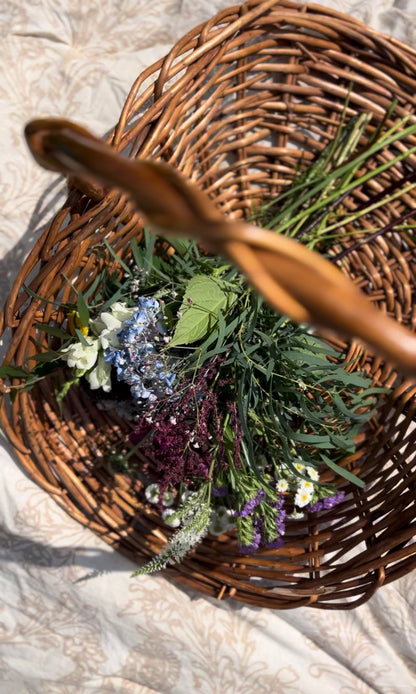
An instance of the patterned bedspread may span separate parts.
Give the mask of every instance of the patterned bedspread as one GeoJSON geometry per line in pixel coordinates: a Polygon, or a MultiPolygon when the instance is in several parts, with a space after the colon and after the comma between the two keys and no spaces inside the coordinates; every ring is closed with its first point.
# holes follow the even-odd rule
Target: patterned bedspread
{"type": "MultiPolygon", "coordinates": [[[[82,694],[90,692],[119,694],[412,694],[416,689],[416,581],[412,574],[382,589],[368,603],[352,612],[310,610],[273,612],[214,601],[179,588],[161,576],[129,579],[133,566],[65,514],[46,493],[33,484],[19,468],[4,440],[0,448],[1,473],[0,478],[0,694],[82,694]]],[[[22,259],[64,196],[64,181],[38,168],[30,158],[22,138],[23,124],[33,117],[59,115],[75,120],[101,135],[114,124],[130,86],[137,74],[165,53],[182,34],[223,7],[232,4],[230,0],[24,0],[0,3],[0,130],[0,295],[3,300],[22,259]]],[[[327,0],[321,3],[350,14],[416,47],[416,0],[327,0]]]]}

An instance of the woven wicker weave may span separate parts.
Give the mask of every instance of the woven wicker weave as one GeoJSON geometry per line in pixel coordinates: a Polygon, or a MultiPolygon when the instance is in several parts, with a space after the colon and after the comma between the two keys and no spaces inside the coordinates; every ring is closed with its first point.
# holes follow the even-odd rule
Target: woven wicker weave
{"type": "MultiPolygon", "coordinates": [[[[416,111],[416,53],[348,17],[317,6],[267,0],[225,10],[178,42],[167,57],[144,72],[133,86],[110,142],[131,157],[148,157],[169,162],[204,189],[229,217],[247,217],[260,201],[274,198],[335,134],[349,91],[349,114],[370,111],[373,115],[368,137],[376,125],[386,129],[397,118],[416,111]],[[399,104],[387,124],[382,119],[394,98],[399,104]]],[[[194,553],[167,573],[191,587],[217,597],[231,597],[249,604],[283,609],[306,605],[325,608],[350,608],[367,600],[383,584],[404,575],[416,565],[416,546],[412,541],[415,524],[415,467],[414,386],[399,379],[394,368],[356,344],[333,339],[343,357],[369,369],[376,385],[394,385],[394,393],[384,400],[347,465],[367,483],[364,491],[340,482],[348,495],[338,508],[289,523],[287,544],[279,550],[267,550],[249,557],[238,554],[234,537],[208,538],[194,553]]],[[[151,556],[165,545],[167,528],[144,502],[139,480],[112,472],[108,451],[121,443],[129,429],[113,410],[99,410],[88,389],[72,388],[59,415],[52,383],[45,379],[29,393],[19,390],[13,402],[2,405],[1,421],[26,471],[78,520],[132,559],[151,556]]],[[[118,264],[97,245],[105,237],[121,257],[126,257],[130,240],[142,233],[142,221],[125,196],[94,184],[72,182],[68,201],[36,245],[19,274],[3,312],[1,331],[10,326],[13,335],[6,361],[20,365],[52,339],[36,328],[36,323],[64,320],[62,311],[27,294],[25,286],[50,301],[67,302],[75,297],[66,276],[77,288],[86,290],[105,264],[118,264]]],[[[347,228],[332,252],[342,268],[385,311],[412,329],[415,322],[412,298],[415,276],[412,235],[400,230],[401,220],[411,221],[416,196],[403,188],[394,202],[361,219],[366,229],[391,224],[388,232],[356,247],[356,228],[347,228]]],[[[381,175],[378,180],[353,191],[343,203],[352,210],[390,187],[399,191],[401,180],[415,162],[410,159],[381,175]]],[[[374,160],[381,163],[394,155],[388,147],[374,160]]]]}

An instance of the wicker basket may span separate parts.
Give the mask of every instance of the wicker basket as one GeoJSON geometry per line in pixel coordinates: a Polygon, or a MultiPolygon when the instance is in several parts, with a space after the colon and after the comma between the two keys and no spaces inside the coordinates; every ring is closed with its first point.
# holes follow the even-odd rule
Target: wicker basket
{"type": "MultiPolygon", "coordinates": [[[[200,185],[229,217],[246,217],[259,202],[276,196],[334,135],[350,90],[348,113],[372,112],[372,126],[389,127],[395,119],[416,111],[416,53],[345,15],[315,5],[257,0],[223,11],[182,38],[165,58],[144,72],[134,84],[110,141],[117,150],[133,156],[164,159],[200,185]],[[399,104],[387,123],[382,119],[394,98],[399,104]]],[[[397,377],[395,370],[355,342],[349,344],[335,340],[343,357],[369,369],[376,385],[394,386],[394,393],[382,402],[354,456],[345,463],[368,483],[363,491],[342,482],[347,495],[340,507],[288,523],[288,540],[283,548],[241,557],[232,536],[206,539],[186,560],[166,573],[188,586],[218,598],[230,597],[249,604],[274,608],[292,608],[303,605],[346,610],[366,601],[380,586],[409,572],[416,564],[416,546],[412,541],[416,518],[414,397],[415,387],[397,377]]],[[[152,556],[164,546],[169,532],[155,512],[144,503],[139,480],[113,472],[107,452],[124,440],[129,427],[112,411],[99,410],[88,389],[72,388],[64,401],[62,418],[56,403],[53,386],[47,379],[28,392],[20,390],[12,402],[3,402],[0,419],[23,465],[37,483],[47,490],[72,516],[133,560],[152,556]]],[[[11,327],[12,339],[6,362],[22,365],[40,349],[39,343],[53,345],[54,338],[35,328],[38,322],[62,321],[64,317],[54,303],[73,300],[73,290],[64,275],[78,288],[88,289],[104,264],[118,264],[98,246],[105,237],[120,256],[126,258],[130,240],[142,233],[142,222],[124,194],[95,185],[71,183],[68,200],[30,254],[18,276],[3,313],[1,331],[11,327]],[[36,299],[33,293],[49,299],[49,304],[36,299]]],[[[332,251],[345,272],[385,311],[412,329],[415,321],[412,298],[415,277],[412,236],[400,231],[399,221],[411,218],[415,193],[403,191],[392,204],[362,218],[366,227],[391,225],[388,232],[357,246],[348,227],[332,251]]],[[[353,209],[390,186],[397,189],[411,162],[396,165],[374,182],[351,193],[344,203],[353,209]]],[[[378,163],[393,156],[388,147],[378,155],[378,163]]]]}

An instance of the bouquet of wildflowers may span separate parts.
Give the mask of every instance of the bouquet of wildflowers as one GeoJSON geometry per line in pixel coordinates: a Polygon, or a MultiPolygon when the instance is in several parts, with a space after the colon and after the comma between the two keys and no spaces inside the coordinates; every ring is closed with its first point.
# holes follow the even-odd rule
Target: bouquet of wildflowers
{"type": "Polygon", "coordinates": [[[296,325],[283,316],[276,315],[248,285],[238,271],[219,258],[206,254],[194,243],[180,241],[181,250],[167,253],[155,237],[146,232],[140,245],[133,241],[130,265],[125,264],[123,282],[111,276],[101,277],[101,288],[90,306],[82,294],[68,313],[68,342],[59,349],[59,360],[71,368],[71,375],[57,395],[61,401],[71,385],[84,379],[98,394],[98,406],[116,409],[131,425],[130,452],[108,451],[113,465],[134,471],[134,452],[139,448],[151,462],[144,486],[144,500],[157,508],[167,526],[177,529],[164,551],[139,572],[156,570],[180,559],[208,533],[234,532],[242,553],[280,547],[284,542],[286,518],[328,509],[342,501],[344,493],[321,479],[321,470],[328,467],[360,485],[360,480],[338,464],[341,459],[354,451],[357,432],[371,411],[370,403],[374,390],[364,375],[348,372],[339,365],[337,352],[305,326],[296,325]]]}
{"type": "MultiPolygon", "coordinates": [[[[285,521],[341,505],[345,494],[333,483],[343,478],[359,486],[363,484],[341,461],[354,453],[359,430],[371,416],[377,392],[366,375],[341,366],[339,352],[307,326],[295,324],[283,315],[277,315],[249,285],[235,267],[192,242],[181,240],[167,242],[145,231],[140,242],[132,241],[128,261],[120,259],[107,243],[106,250],[112,254],[125,275],[104,268],[94,286],[93,299],[78,290],[76,304],[66,306],[64,329],[44,328],[61,340],[58,350],[46,355],[28,378],[27,388],[53,367],[67,367],[66,381],[56,393],[60,403],[73,385],[85,384],[97,394],[98,407],[113,409],[129,424],[130,436],[123,449],[106,451],[112,467],[141,476],[144,502],[155,507],[172,532],[169,544],[137,573],[155,571],[180,560],[207,534],[233,533],[242,553],[281,547],[285,541],[285,521]],[[150,463],[143,471],[134,455],[139,450],[150,463]]],[[[345,126],[318,160],[294,182],[289,191],[259,212],[256,220],[325,253],[345,224],[357,223],[363,211],[357,211],[355,219],[341,204],[366,156],[353,152],[369,119],[361,115],[345,126]]],[[[368,156],[385,145],[382,138],[370,146],[368,156]]],[[[386,199],[380,197],[372,206],[385,204],[386,199]]],[[[11,376],[5,366],[0,376],[11,376]]]]}

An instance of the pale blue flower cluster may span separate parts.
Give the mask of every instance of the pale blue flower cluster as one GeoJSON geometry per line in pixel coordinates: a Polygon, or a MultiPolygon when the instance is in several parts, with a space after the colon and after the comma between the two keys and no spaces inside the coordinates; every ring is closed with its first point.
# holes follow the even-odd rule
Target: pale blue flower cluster
{"type": "Polygon", "coordinates": [[[118,380],[127,383],[131,388],[131,393],[136,400],[154,402],[162,397],[173,394],[172,387],[176,374],[168,369],[166,361],[161,354],[161,348],[167,340],[166,335],[166,328],[162,320],[159,303],[154,299],[143,297],[139,297],[136,311],[132,317],[124,321],[121,330],[117,335],[118,347],[110,346],[104,351],[105,360],[116,368],[118,380]]]}

